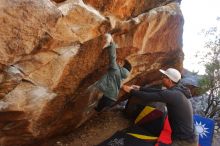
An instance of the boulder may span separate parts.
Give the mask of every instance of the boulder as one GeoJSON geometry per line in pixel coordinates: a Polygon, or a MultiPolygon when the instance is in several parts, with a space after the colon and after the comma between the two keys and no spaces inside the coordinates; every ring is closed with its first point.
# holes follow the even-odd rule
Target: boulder
{"type": "Polygon", "coordinates": [[[1,6],[1,10],[0,8],[1,15],[0,19],[1,23],[0,38],[1,39],[0,44],[1,48],[0,53],[0,64],[11,65],[20,60],[24,56],[32,53],[40,49],[42,44],[47,41],[50,29],[54,27],[59,17],[61,17],[61,12],[56,7],[53,3],[48,0],[38,0],[40,1],[30,0],[27,1],[23,0],[15,0],[11,1],[5,0],[0,1],[1,6]]]}
{"type": "MultiPolygon", "coordinates": [[[[0,116],[0,125],[1,129],[0,144],[5,146],[24,145],[72,130],[78,127],[93,115],[94,109],[99,98],[96,96],[90,96],[88,88],[104,75],[107,70],[109,61],[107,51],[103,49],[104,41],[104,34],[109,31],[118,45],[117,52],[117,58],[118,62],[122,62],[126,59],[132,64],[132,70],[130,76],[125,80],[126,84],[137,84],[141,85],[160,80],[160,75],[158,71],[161,68],[174,67],[182,71],[183,54],[182,47],[183,18],[178,1],[171,1],[167,0],[157,1],[136,1],[132,0],[122,1],[110,1],[70,0],[62,1],[56,0],[52,1],[48,0],[15,0],[11,1],[5,0],[0,1],[0,19],[1,23],[0,38],[0,116]]],[[[123,96],[123,91],[119,96],[123,96]]]]}

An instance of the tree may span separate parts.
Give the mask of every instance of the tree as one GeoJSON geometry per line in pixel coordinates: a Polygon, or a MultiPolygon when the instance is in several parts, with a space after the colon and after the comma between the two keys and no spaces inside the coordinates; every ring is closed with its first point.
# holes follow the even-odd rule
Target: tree
{"type": "Polygon", "coordinates": [[[202,78],[200,82],[201,90],[202,93],[204,93],[203,96],[206,101],[205,109],[203,109],[203,112],[204,116],[211,118],[219,117],[220,115],[220,34],[217,28],[218,27],[213,27],[208,30],[209,31],[204,31],[205,37],[209,39],[205,42],[205,47],[208,51],[209,50],[204,56],[202,59],[205,67],[205,73],[202,78]]]}

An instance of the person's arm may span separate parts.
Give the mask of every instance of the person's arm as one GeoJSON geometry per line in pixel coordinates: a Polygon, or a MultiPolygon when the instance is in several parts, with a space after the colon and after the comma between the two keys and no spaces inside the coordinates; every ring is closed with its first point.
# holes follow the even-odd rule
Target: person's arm
{"type": "Polygon", "coordinates": [[[116,60],[116,47],[117,47],[115,43],[113,42],[112,41],[108,47],[107,46],[109,57],[109,68],[117,69],[118,67],[116,60]]]}
{"type": "Polygon", "coordinates": [[[140,91],[149,92],[159,92],[163,90],[161,89],[160,89],[148,87],[142,86],[144,87],[140,87],[139,91],[140,89],[140,91]]]}
{"type": "Polygon", "coordinates": [[[137,90],[136,90],[131,86],[123,85],[123,87],[122,87],[125,92],[130,93],[130,95],[134,97],[134,98],[138,98],[142,100],[144,102],[158,102],[171,103],[172,101],[173,100],[169,97],[171,97],[169,93],[169,91],[152,92],[148,92],[137,90]]]}
{"type": "Polygon", "coordinates": [[[132,89],[141,91],[150,92],[154,92],[163,91],[160,89],[154,88],[147,86],[141,86],[135,85],[131,85],[132,89]]]}
{"type": "Polygon", "coordinates": [[[158,86],[162,84],[162,81],[160,80],[156,80],[158,81],[154,81],[149,84],[145,84],[147,85],[141,87],[140,90],[141,91],[152,92],[156,92],[161,91],[161,89],[152,87],[154,86],[158,86]]]}
{"type": "Polygon", "coordinates": [[[116,47],[117,47],[113,40],[113,39],[111,35],[112,34],[106,33],[105,36],[105,44],[103,48],[103,49],[107,49],[108,50],[109,62],[109,68],[112,69],[117,69],[118,67],[116,60],[116,47]]]}
{"type": "Polygon", "coordinates": [[[141,99],[143,102],[161,102],[168,103],[170,102],[169,97],[165,97],[164,92],[165,91],[155,92],[149,92],[141,91],[133,90],[133,88],[130,92],[130,93],[133,97],[141,99]]]}

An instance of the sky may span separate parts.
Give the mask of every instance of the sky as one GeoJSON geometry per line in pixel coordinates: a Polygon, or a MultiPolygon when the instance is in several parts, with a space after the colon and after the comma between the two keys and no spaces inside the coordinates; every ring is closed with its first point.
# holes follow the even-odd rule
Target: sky
{"type": "Polygon", "coordinates": [[[217,24],[217,17],[220,17],[220,0],[182,0],[181,5],[180,4],[181,8],[184,18],[183,45],[183,49],[185,56],[184,63],[184,68],[185,68],[191,71],[199,72],[199,74],[203,74],[204,72],[204,67],[200,64],[198,63],[199,61],[195,56],[198,51],[207,51],[204,47],[205,38],[204,37],[201,33],[202,29],[207,29],[211,27],[216,26],[220,29],[219,21],[217,24]]]}

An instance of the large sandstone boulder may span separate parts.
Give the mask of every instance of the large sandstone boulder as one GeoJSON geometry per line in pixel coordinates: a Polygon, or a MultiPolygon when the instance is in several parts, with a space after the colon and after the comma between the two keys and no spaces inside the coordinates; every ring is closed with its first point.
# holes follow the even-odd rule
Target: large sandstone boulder
{"type": "Polygon", "coordinates": [[[89,96],[88,88],[104,74],[108,66],[108,59],[106,50],[103,50],[104,40],[103,34],[107,32],[111,32],[114,39],[118,45],[117,52],[118,61],[128,60],[132,66],[132,72],[128,79],[126,80],[127,84],[144,84],[159,80],[159,75],[158,68],[177,67],[181,72],[183,59],[182,44],[183,18],[178,1],[162,0],[164,1],[142,0],[138,1],[130,0],[125,1],[121,0],[115,1],[65,0],[15,0],[11,1],[3,0],[0,3],[0,19],[1,25],[0,34],[0,100],[0,126],[1,130],[0,139],[0,145],[8,146],[23,145],[61,133],[66,132],[79,126],[93,114],[93,109],[99,97],[93,96],[89,96]]]}

